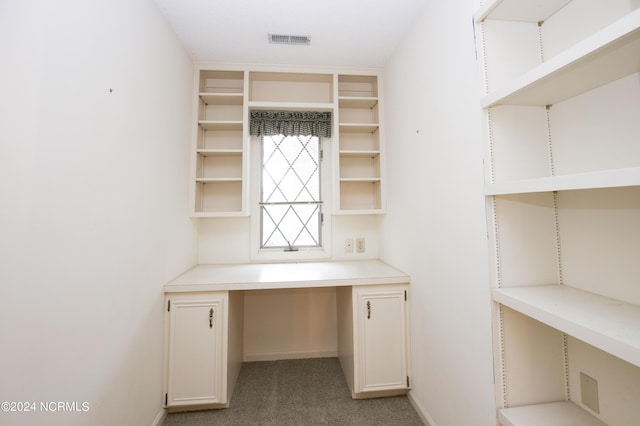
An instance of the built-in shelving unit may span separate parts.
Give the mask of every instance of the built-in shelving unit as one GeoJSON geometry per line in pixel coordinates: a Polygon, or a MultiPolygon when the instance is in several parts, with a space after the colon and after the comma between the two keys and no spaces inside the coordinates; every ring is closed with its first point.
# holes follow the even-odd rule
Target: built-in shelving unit
{"type": "Polygon", "coordinates": [[[339,174],[339,191],[338,212],[350,214],[380,213],[384,211],[383,183],[381,174],[383,169],[382,158],[380,120],[379,78],[375,75],[338,75],[338,112],[339,120],[338,127],[339,137],[338,152],[339,174]]]}
{"type": "Polygon", "coordinates": [[[640,59],[637,54],[640,49],[640,10],[636,10],[613,24],[608,26],[577,44],[541,64],[502,87],[488,94],[483,100],[483,107],[489,107],[501,104],[522,105],[545,105],[557,103],[636,72],[640,71],[640,59]]]}
{"type": "Polygon", "coordinates": [[[632,186],[640,186],[640,167],[630,167],[628,168],[614,169],[564,175],[560,176],[553,176],[491,184],[485,185],[485,193],[488,195],[499,195],[538,192],[543,192],[573,190],[600,188],[608,188],[632,186]]]}
{"type": "Polygon", "coordinates": [[[197,70],[198,93],[197,98],[198,123],[197,122],[194,169],[194,186],[192,202],[194,216],[234,216],[246,214],[246,188],[245,123],[244,100],[245,72],[238,71],[197,70]]]}
{"type": "Polygon", "coordinates": [[[523,0],[486,1],[475,14],[479,59],[486,83],[482,102],[487,118],[485,187],[490,233],[494,311],[497,422],[511,426],[536,424],[635,425],[640,417],[640,309],[640,265],[640,161],[640,15],[639,4],[621,0],[603,2],[571,0],[527,1],[523,0]],[[580,380],[584,374],[597,384],[595,391],[580,380]]]}
{"type": "Polygon", "coordinates": [[[381,104],[379,95],[381,78],[378,74],[351,74],[336,72],[321,72],[293,70],[272,70],[248,67],[237,70],[221,69],[197,68],[197,127],[194,157],[192,201],[193,215],[199,217],[220,217],[249,215],[248,188],[250,156],[249,116],[251,111],[272,110],[333,112],[334,116],[333,146],[332,151],[337,153],[332,164],[335,171],[334,214],[376,214],[384,212],[383,147],[380,128],[381,104]]]}

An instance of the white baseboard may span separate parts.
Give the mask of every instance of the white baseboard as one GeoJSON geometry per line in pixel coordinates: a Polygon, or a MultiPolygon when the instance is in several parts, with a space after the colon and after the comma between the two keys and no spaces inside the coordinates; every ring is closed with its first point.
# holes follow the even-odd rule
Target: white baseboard
{"type": "Polygon", "coordinates": [[[166,411],[163,409],[161,409],[156,416],[154,420],[151,425],[152,426],[161,426],[164,421],[166,417],[166,411]]]}
{"type": "Polygon", "coordinates": [[[409,401],[418,414],[421,419],[426,425],[431,426],[437,426],[435,422],[420,403],[413,398],[411,390],[407,395],[409,401]]]}
{"type": "Polygon", "coordinates": [[[269,361],[291,359],[323,358],[337,357],[337,350],[322,350],[320,351],[301,351],[285,352],[263,353],[245,353],[243,356],[243,362],[269,361]]]}

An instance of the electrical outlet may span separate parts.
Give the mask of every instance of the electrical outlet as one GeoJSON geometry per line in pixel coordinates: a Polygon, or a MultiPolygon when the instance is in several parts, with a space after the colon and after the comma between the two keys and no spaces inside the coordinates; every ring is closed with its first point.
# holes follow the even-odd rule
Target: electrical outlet
{"type": "Polygon", "coordinates": [[[361,237],[360,238],[356,238],[355,242],[356,244],[356,252],[359,253],[365,253],[366,249],[365,242],[365,238],[361,237]]]}
{"type": "Polygon", "coordinates": [[[354,249],[353,243],[354,245],[353,239],[349,238],[348,237],[345,241],[345,253],[353,253],[354,249]]]}
{"type": "Polygon", "coordinates": [[[598,388],[597,385],[597,381],[589,376],[581,372],[580,374],[581,400],[584,405],[596,413],[599,413],[598,388]]]}

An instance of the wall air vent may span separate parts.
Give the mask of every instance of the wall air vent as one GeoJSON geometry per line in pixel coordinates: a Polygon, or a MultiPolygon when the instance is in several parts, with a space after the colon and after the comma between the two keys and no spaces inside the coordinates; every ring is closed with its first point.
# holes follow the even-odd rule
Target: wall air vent
{"type": "Polygon", "coordinates": [[[275,34],[268,34],[269,43],[274,44],[297,45],[310,45],[310,36],[291,35],[275,34]]]}

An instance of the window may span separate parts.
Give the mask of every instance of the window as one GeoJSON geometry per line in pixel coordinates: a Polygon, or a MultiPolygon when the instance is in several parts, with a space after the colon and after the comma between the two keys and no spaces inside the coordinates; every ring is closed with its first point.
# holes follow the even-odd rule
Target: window
{"type": "Polygon", "coordinates": [[[260,248],[282,248],[293,251],[299,247],[322,247],[321,237],[322,215],[321,169],[320,164],[322,159],[321,140],[316,136],[286,136],[285,135],[262,136],[262,154],[260,180],[260,248]]]}

